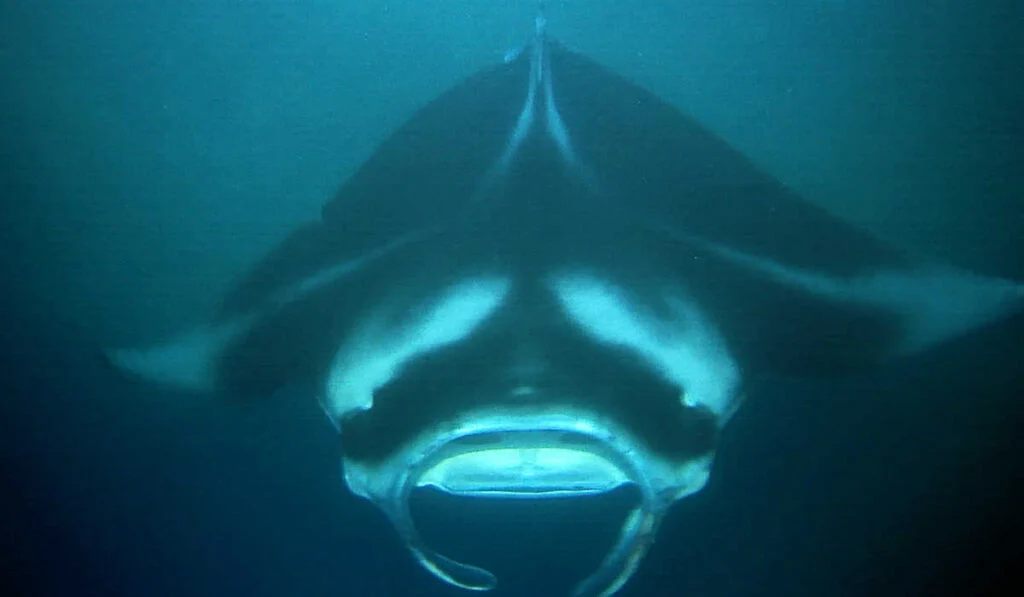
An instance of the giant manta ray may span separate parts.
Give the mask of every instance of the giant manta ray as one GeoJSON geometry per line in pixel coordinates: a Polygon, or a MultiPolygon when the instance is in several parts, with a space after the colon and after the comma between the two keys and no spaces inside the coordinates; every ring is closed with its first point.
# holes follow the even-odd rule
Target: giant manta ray
{"type": "Polygon", "coordinates": [[[767,375],[823,377],[918,352],[1008,315],[1024,304],[1022,285],[908,257],[808,203],[692,119],[642,88],[546,37],[540,20],[535,37],[517,56],[470,77],[428,104],[395,132],[343,186],[318,222],[296,231],[241,279],[211,321],[152,348],[110,351],[114,364],[143,378],[193,391],[267,397],[285,386],[311,387],[341,434],[344,479],[351,490],[384,510],[418,561],[438,578],[466,589],[485,590],[497,585],[490,571],[434,553],[420,538],[410,514],[409,495],[425,485],[457,496],[526,498],[589,495],[633,484],[641,496],[599,569],[576,586],[576,595],[612,595],[626,582],[641,560],[669,506],[705,486],[721,429],[740,405],[749,380],[767,375]]]}

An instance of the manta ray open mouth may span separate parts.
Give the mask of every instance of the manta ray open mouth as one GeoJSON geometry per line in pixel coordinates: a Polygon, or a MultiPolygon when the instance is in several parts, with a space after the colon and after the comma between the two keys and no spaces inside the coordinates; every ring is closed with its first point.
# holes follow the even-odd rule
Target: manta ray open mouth
{"type": "Polygon", "coordinates": [[[701,488],[707,479],[711,455],[681,464],[650,451],[631,432],[607,418],[584,411],[560,408],[551,412],[502,410],[465,413],[460,419],[408,442],[389,459],[372,464],[346,460],[344,467],[347,484],[356,493],[378,504],[389,516],[419,561],[431,572],[450,583],[467,589],[484,590],[495,587],[496,579],[486,570],[446,558],[430,549],[420,537],[413,522],[408,503],[413,489],[428,486],[458,496],[532,499],[558,497],[569,498],[610,491],[631,483],[640,490],[641,501],[626,517],[617,540],[598,570],[577,587],[575,595],[612,594],[631,574],[646,551],[665,511],[674,501],[701,488]]]}
{"type": "Polygon", "coordinates": [[[466,589],[492,589],[497,581],[489,571],[436,554],[421,538],[410,512],[410,494],[422,487],[465,498],[577,499],[635,486],[639,496],[598,570],[577,585],[576,595],[611,595],[628,579],[645,553],[668,506],[705,485],[721,428],[740,405],[747,378],[769,375],[824,377],[922,350],[1020,309],[1024,296],[1020,285],[913,259],[809,204],[689,117],[635,84],[547,38],[540,19],[535,37],[517,56],[470,77],[426,105],[392,135],[345,184],[317,222],[297,230],[238,283],[212,321],[152,349],[111,351],[113,363],[144,378],[196,391],[266,398],[284,386],[311,387],[340,433],[344,478],[352,491],[371,500],[387,514],[420,563],[440,578],[466,589]]]}

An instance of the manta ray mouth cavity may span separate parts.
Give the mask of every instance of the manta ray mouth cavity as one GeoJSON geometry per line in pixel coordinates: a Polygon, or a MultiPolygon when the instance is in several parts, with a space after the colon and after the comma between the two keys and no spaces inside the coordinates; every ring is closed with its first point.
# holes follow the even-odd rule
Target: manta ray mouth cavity
{"type": "Polygon", "coordinates": [[[547,430],[543,431],[490,431],[457,438],[443,448],[448,454],[427,469],[415,482],[418,487],[431,486],[450,494],[475,497],[532,498],[571,497],[610,491],[625,484],[635,483],[618,459],[607,453],[607,449],[590,436],[575,431],[547,430]]]}
{"type": "Polygon", "coordinates": [[[487,570],[452,560],[430,549],[418,533],[410,511],[410,496],[416,488],[429,487],[462,497],[520,499],[567,498],[604,493],[626,485],[635,485],[641,495],[640,503],[628,514],[617,539],[597,570],[577,586],[575,596],[612,595],[632,574],[650,544],[665,511],[677,500],[700,490],[707,481],[712,455],[676,460],[650,450],[644,442],[612,418],[581,408],[514,410],[494,407],[470,412],[420,433],[383,461],[344,460],[344,475],[351,490],[377,504],[389,517],[418,562],[441,580],[465,589],[481,591],[496,587],[497,579],[487,570]]]}

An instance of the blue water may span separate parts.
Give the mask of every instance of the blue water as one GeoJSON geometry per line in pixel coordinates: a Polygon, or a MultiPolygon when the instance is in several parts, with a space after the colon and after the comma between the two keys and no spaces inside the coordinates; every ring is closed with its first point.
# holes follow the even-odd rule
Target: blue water
{"type": "MultiPolygon", "coordinates": [[[[103,367],[98,348],[150,340],[199,317],[242,270],[293,227],[316,216],[320,205],[388,132],[438,91],[500,57],[530,30],[530,3],[377,2],[42,1],[0,3],[0,318],[0,581],[19,595],[326,595],[460,595],[416,567],[379,511],[346,493],[339,475],[337,437],[314,402],[296,394],[253,407],[192,400],[126,380],[103,367]]],[[[723,2],[573,1],[551,4],[551,30],[572,45],[636,79],[692,113],[786,181],[830,209],[911,248],[990,274],[1024,281],[1024,9],[1014,0],[723,2]]],[[[1018,576],[1024,493],[1023,323],[1019,317],[908,363],[833,384],[781,381],[759,387],[726,430],[709,487],[675,507],[647,559],[623,596],[997,595],[994,581],[1018,576]]],[[[545,595],[543,578],[498,591],[503,595],[545,595]]],[[[566,534],[567,567],[585,539],[566,534]]]]}

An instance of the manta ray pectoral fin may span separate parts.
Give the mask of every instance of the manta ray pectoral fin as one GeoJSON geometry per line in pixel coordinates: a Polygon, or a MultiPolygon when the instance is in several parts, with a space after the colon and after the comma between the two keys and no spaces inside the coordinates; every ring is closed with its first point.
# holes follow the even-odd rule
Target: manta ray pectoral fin
{"type": "Polygon", "coordinates": [[[893,344],[879,356],[899,356],[917,353],[1012,315],[1024,309],[1024,285],[1008,280],[981,275],[948,266],[938,265],[898,266],[850,276],[832,276],[806,269],[783,264],[712,243],[701,243],[721,258],[804,293],[838,304],[860,305],[892,314],[899,329],[893,344]]]}
{"type": "Polygon", "coordinates": [[[337,310],[354,277],[359,276],[367,265],[377,263],[434,234],[432,229],[418,230],[372,248],[357,258],[328,260],[319,255],[312,268],[295,256],[306,257],[317,248],[331,256],[322,246],[324,232],[314,227],[306,227],[301,235],[290,237],[282,250],[273,252],[267,259],[273,267],[257,267],[257,274],[244,279],[241,287],[248,292],[231,294],[227,303],[233,306],[212,320],[150,347],[104,350],[103,354],[107,361],[118,369],[157,384],[187,391],[210,392],[222,390],[269,393],[288,381],[284,370],[294,366],[290,361],[296,353],[311,355],[310,345],[318,338],[321,345],[332,343],[331,326],[326,325],[322,316],[327,305],[337,310]],[[232,305],[237,300],[244,308],[232,305]],[[312,241],[303,237],[312,234],[312,241]]]}
{"type": "Polygon", "coordinates": [[[930,267],[904,274],[883,273],[861,282],[860,293],[898,312],[904,322],[901,343],[897,348],[897,355],[916,353],[1006,318],[1024,309],[1024,293],[1021,285],[1008,280],[984,276],[948,267],[930,267]]]}
{"type": "Polygon", "coordinates": [[[118,369],[154,384],[186,391],[208,393],[215,391],[217,387],[217,365],[227,347],[243,333],[252,321],[247,318],[241,318],[216,326],[201,326],[180,334],[161,344],[145,348],[135,349],[130,348],[104,350],[103,354],[109,363],[118,369]]]}

